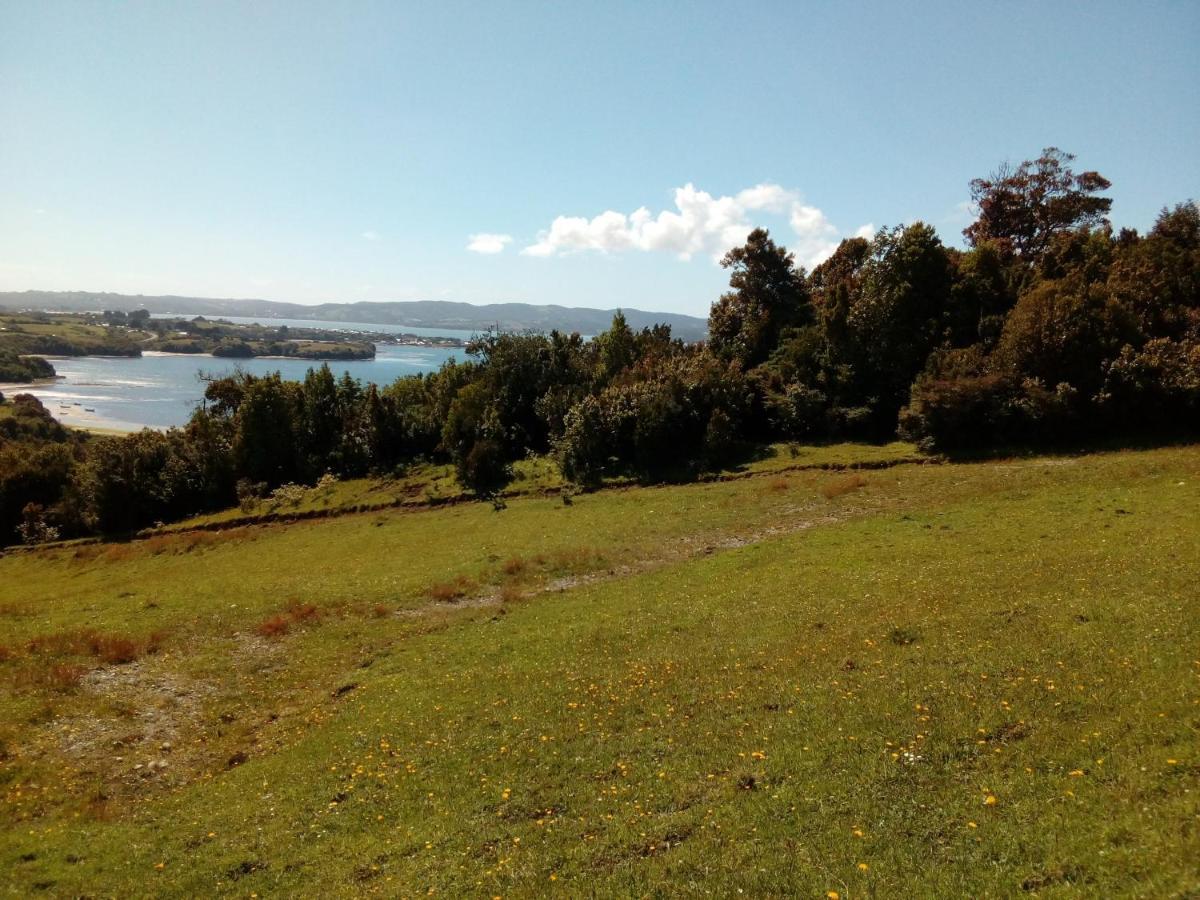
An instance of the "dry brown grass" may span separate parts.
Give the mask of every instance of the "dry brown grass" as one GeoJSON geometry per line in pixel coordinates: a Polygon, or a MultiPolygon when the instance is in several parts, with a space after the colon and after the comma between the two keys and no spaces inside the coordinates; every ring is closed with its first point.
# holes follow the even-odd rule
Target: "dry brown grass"
{"type": "Polygon", "coordinates": [[[315,624],[321,621],[322,612],[315,604],[303,602],[296,598],[291,598],[283,612],[271,616],[261,622],[256,628],[257,633],[265,637],[279,637],[288,633],[293,625],[308,624],[315,624]]]}
{"type": "Polygon", "coordinates": [[[787,490],[791,484],[787,478],[780,476],[768,480],[765,487],[768,492],[781,492],[787,490]]]}
{"type": "Polygon", "coordinates": [[[158,534],[141,540],[111,544],[90,544],[76,547],[71,556],[74,561],[86,563],[101,559],[108,562],[123,562],[143,553],[154,556],[166,554],[174,555],[190,553],[232,542],[237,543],[253,539],[253,531],[245,526],[217,531],[194,531],[158,534]]]}
{"type": "Polygon", "coordinates": [[[35,608],[29,604],[13,602],[0,603],[0,617],[15,618],[21,618],[33,616],[35,613],[35,608]]]}
{"type": "Polygon", "coordinates": [[[77,547],[72,555],[73,560],[83,562],[89,562],[93,561],[99,557],[103,551],[99,545],[95,544],[88,544],[77,547]]]}
{"type": "Polygon", "coordinates": [[[51,689],[61,691],[67,691],[78,687],[86,671],[84,667],[72,664],[61,663],[50,666],[43,671],[42,684],[51,689]]]}
{"type": "Polygon", "coordinates": [[[289,632],[291,624],[291,620],[287,615],[278,614],[268,618],[259,624],[256,629],[257,633],[264,637],[281,637],[289,632]]]}
{"type": "Polygon", "coordinates": [[[84,666],[66,663],[40,664],[35,662],[20,667],[11,672],[8,679],[12,686],[19,690],[46,689],[64,692],[72,690],[78,686],[87,670],[84,666]]]}
{"type": "Polygon", "coordinates": [[[476,587],[476,583],[462,574],[450,581],[436,583],[430,587],[428,593],[431,598],[438,602],[451,602],[461,599],[466,596],[468,592],[476,587]]]}
{"type": "Polygon", "coordinates": [[[177,539],[168,535],[151,537],[142,544],[143,548],[149,553],[153,555],[158,555],[173,549],[178,543],[177,539]]]}
{"type": "Polygon", "coordinates": [[[592,547],[578,547],[555,551],[546,564],[548,569],[553,572],[561,574],[575,574],[592,570],[604,565],[606,561],[604,554],[592,547]]]}
{"type": "Polygon", "coordinates": [[[126,561],[134,557],[136,550],[135,545],[122,543],[110,545],[102,554],[102,558],[107,562],[119,562],[126,561]]]}
{"type": "Polygon", "coordinates": [[[506,605],[519,602],[525,599],[525,594],[518,586],[511,584],[506,584],[501,589],[498,596],[499,602],[506,605]]]}
{"type": "Polygon", "coordinates": [[[291,599],[288,604],[286,610],[288,616],[296,623],[320,621],[321,613],[316,605],[309,603],[303,603],[297,599],[291,599]]]}
{"type": "Polygon", "coordinates": [[[821,486],[820,492],[828,501],[861,489],[868,483],[866,478],[860,474],[852,473],[832,480],[821,486]]]}
{"type": "Polygon", "coordinates": [[[146,654],[157,653],[165,637],[164,632],[155,632],[142,640],[126,635],[100,632],[94,629],[78,629],[53,634],[36,636],[28,641],[27,648],[30,655],[45,657],[78,656],[93,657],[107,664],[123,664],[131,662],[146,654]]]}
{"type": "Polygon", "coordinates": [[[509,559],[503,564],[502,569],[504,574],[509,577],[515,577],[521,575],[527,569],[527,562],[523,559],[519,557],[514,557],[509,559]]]}

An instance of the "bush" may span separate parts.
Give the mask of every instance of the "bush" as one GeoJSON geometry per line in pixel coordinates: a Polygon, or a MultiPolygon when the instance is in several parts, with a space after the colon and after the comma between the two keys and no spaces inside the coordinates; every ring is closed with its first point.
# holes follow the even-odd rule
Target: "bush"
{"type": "Polygon", "coordinates": [[[1111,426],[1118,428],[1143,427],[1159,430],[1177,431],[1181,429],[1200,430],[1200,341],[1175,341],[1163,338],[1150,341],[1138,351],[1127,345],[1108,368],[1103,389],[1100,396],[1100,406],[1111,426]]]}
{"type": "Polygon", "coordinates": [[[27,545],[34,545],[54,541],[59,538],[59,529],[48,523],[44,507],[36,503],[28,503],[23,510],[23,521],[18,527],[18,532],[23,543],[27,545]]]}
{"type": "Polygon", "coordinates": [[[240,510],[245,513],[253,512],[259,501],[267,494],[267,486],[265,482],[254,482],[247,478],[242,478],[237,481],[235,490],[240,510]]]}
{"type": "Polygon", "coordinates": [[[304,486],[291,483],[278,486],[269,496],[269,502],[273,508],[286,507],[294,508],[300,506],[307,494],[307,490],[304,486]]]}
{"type": "Polygon", "coordinates": [[[8,382],[27,383],[38,379],[53,378],[56,374],[54,367],[45,359],[35,356],[23,356],[9,349],[0,349],[0,382],[8,382]]]}
{"type": "Polygon", "coordinates": [[[485,438],[478,441],[463,455],[456,461],[456,471],[460,483],[478,496],[489,496],[499,491],[512,477],[511,469],[502,446],[496,441],[489,438],[485,438]]]}
{"type": "Polygon", "coordinates": [[[1102,286],[1082,284],[1072,280],[1042,282],[1021,296],[1005,324],[996,353],[996,368],[1020,378],[1034,378],[1045,384],[1068,383],[1090,398],[1098,391],[1103,381],[1106,362],[1116,357],[1125,344],[1139,341],[1136,323],[1124,308],[1110,300],[1102,286]]]}
{"type": "Polygon", "coordinates": [[[902,438],[918,443],[925,450],[958,451],[1001,447],[1017,444],[1054,443],[1091,433],[1095,426],[1085,420],[1089,410],[1074,387],[1064,382],[1051,389],[1032,377],[1018,381],[1009,375],[986,375],[953,379],[920,380],[914,387],[910,404],[901,411],[899,433],[902,438]]]}
{"type": "Polygon", "coordinates": [[[913,388],[910,404],[901,411],[899,419],[899,433],[902,438],[916,442],[925,450],[957,450],[978,447],[993,441],[1010,430],[1008,402],[1015,392],[1015,386],[1011,378],[994,375],[966,376],[955,379],[930,379],[918,382],[913,388]]]}

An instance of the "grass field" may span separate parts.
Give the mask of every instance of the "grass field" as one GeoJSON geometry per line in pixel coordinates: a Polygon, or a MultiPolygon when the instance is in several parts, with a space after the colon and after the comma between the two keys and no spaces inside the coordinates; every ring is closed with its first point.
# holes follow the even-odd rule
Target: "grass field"
{"type": "Polygon", "coordinates": [[[154,333],[135,328],[107,327],[88,316],[56,315],[48,318],[38,315],[0,312],[0,347],[9,347],[20,353],[36,353],[52,355],[100,355],[111,354],[126,355],[137,352],[137,343],[154,338],[154,333]]]}
{"type": "MultiPolygon", "coordinates": [[[[396,477],[385,479],[350,479],[288,492],[287,501],[266,497],[243,508],[232,508],[147,530],[151,533],[173,533],[225,525],[273,521],[279,519],[359,511],[372,511],[395,507],[419,508],[474,499],[459,483],[452,464],[418,463],[396,477]]],[[[907,461],[933,461],[910,443],[896,442],[885,445],[869,445],[842,443],[803,447],[783,443],[766,446],[755,458],[709,477],[718,480],[807,469],[883,468],[907,461]]],[[[569,488],[557,464],[547,457],[536,457],[515,461],[512,480],[501,492],[503,499],[560,493],[569,488]]],[[[634,487],[633,479],[622,476],[606,479],[606,488],[634,487]]]]}
{"type": "MultiPolygon", "coordinates": [[[[542,494],[538,468],[502,511],[478,502],[416,511],[399,507],[306,521],[158,534],[142,541],[69,547],[0,556],[0,883],[11,896],[738,896],[821,897],[1196,896],[1200,873],[1200,446],[1067,457],[833,471],[800,465],[901,462],[912,448],[777,450],[733,479],[681,486],[613,489],[567,498],[542,494]]],[[[325,505],[350,509],[378,485],[334,485],[325,505]]]]}

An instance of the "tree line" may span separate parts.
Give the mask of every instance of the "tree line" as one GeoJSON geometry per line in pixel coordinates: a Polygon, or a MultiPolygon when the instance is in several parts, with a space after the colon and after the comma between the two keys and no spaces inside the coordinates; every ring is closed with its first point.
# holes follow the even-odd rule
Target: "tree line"
{"type": "MultiPolygon", "coordinates": [[[[20,437],[54,462],[14,450],[0,422],[0,535],[9,539],[42,523],[61,532],[124,531],[221,507],[287,483],[391,472],[416,460],[452,460],[464,486],[484,496],[504,486],[512,462],[529,454],[554,454],[567,478],[586,487],[618,474],[647,480],[682,479],[725,465],[767,441],[907,438],[937,452],[975,451],[1143,435],[1170,436],[1200,434],[1200,209],[1190,201],[1162,211],[1150,232],[1114,231],[1108,221],[1110,183],[1097,172],[1074,173],[1071,155],[1050,147],[1038,158],[971,182],[977,218],[964,232],[966,250],[944,245],[931,225],[918,222],[843,241],[831,257],[808,273],[761,228],[724,256],[730,288],[711,306],[708,341],[685,345],[664,326],[634,331],[619,313],[608,330],[585,342],[578,334],[486,334],[469,343],[466,359],[380,387],[314,368],[302,382],[240,374],[208,381],[203,402],[183,429],[80,441],[43,424],[20,437]]],[[[39,416],[27,402],[21,420],[31,424],[39,416]]]]}

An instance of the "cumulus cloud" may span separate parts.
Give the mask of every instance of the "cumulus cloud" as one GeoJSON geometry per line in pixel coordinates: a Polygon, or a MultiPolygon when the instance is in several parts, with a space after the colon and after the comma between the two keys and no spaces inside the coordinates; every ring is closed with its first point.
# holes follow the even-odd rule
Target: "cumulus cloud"
{"type": "Polygon", "coordinates": [[[468,251],[483,254],[497,254],[503,251],[508,244],[512,242],[513,238],[507,234],[483,233],[469,235],[468,251]]]}
{"type": "Polygon", "coordinates": [[[538,233],[537,240],[523,249],[522,254],[541,258],[590,250],[609,254],[627,250],[669,252],[686,261],[699,253],[718,259],[729,249],[742,243],[762,214],[786,216],[793,234],[775,236],[795,253],[798,263],[811,267],[828,257],[838,245],[839,233],[821,210],[804,202],[799,192],[771,183],[760,184],[731,195],[715,197],[689,183],[674,192],[675,210],[664,210],[655,215],[643,206],[628,214],[608,210],[592,218],[565,216],[555,218],[548,229],[538,233]]]}

